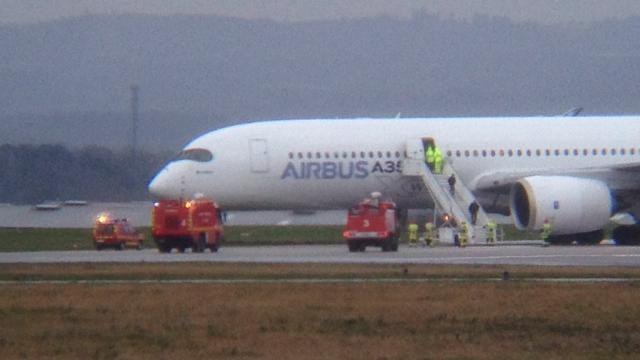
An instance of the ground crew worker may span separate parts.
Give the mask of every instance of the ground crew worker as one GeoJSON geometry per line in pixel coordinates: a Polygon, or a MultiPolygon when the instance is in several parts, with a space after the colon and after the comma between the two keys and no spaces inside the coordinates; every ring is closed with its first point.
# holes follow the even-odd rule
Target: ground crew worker
{"type": "Polygon", "coordinates": [[[468,209],[471,216],[471,221],[472,225],[476,225],[477,220],[477,216],[479,209],[479,205],[476,201],[472,201],[469,206],[468,209]]]}
{"type": "Polygon", "coordinates": [[[454,174],[452,174],[448,179],[448,181],[450,193],[453,196],[455,194],[455,190],[456,178],[454,174]]]}
{"type": "Polygon", "coordinates": [[[459,232],[459,246],[462,247],[466,247],[466,246],[468,239],[468,227],[466,222],[462,221],[460,225],[459,232]]]}
{"type": "Polygon", "coordinates": [[[418,232],[419,228],[415,221],[413,219],[408,226],[408,239],[410,247],[414,247],[417,246],[418,236],[418,232]]]}
{"type": "Polygon", "coordinates": [[[432,146],[430,145],[429,145],[425,153],[425,156],[426,162],[430,170],[434,170],[435,157],[434,156],[434,150],[432,146]]]}
{"type": "Polygon", "coordinates": [[[443,170],[443,155],[440,149],[436,146],[434,150],[434,172],[437,174],[441,174],[443,170]]]}
{"type": "Polygon", "coordinates": [[[551,224],[548,219],[545,219],[544,221],[541,235],[542,239],[545,243],[548,243],[548,240],[550,236],[552,228],[551,224]]]}
{"type": "Polygon", "coordinates": [[[495,244],[497,237],[497,225],[494,220],[490,219],[489,220],[486,225],[487,235],[487,244],[495,244]]]}
{"type": "Polygon", "coordinates": [[[434,224],[432,222],[428,221],[425,225],[425,232],[424,236],[425,240],[427,246],[432,246],[434,245],[435,235],[435,231],[434,233],[435,228],[434,224]]]}

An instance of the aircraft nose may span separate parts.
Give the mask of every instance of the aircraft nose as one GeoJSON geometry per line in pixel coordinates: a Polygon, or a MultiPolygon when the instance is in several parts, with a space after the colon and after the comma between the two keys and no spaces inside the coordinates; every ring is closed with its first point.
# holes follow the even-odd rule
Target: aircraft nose
{"type": "Polygon", "coordinates": [[[172,188],[173,188],[170,174],[169,174],[167,169],[165,168],[158,173],[151,181],[148,186],[148,190],[154,197],[162,199],[171,198],[172,196],[172,188]]]}

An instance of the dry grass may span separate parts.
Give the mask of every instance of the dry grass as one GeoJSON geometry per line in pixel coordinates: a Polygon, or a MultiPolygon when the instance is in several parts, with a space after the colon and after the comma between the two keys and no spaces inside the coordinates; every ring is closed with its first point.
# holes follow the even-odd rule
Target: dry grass
{"type": "MultiPolygon", "coordinates": [[[[276,359],[538,359],[634,359],[640,350],[640,286],[633,284],[540,284],[516,282],[353,284],[320,284],[98,285],[2,285],[0,292],[0,359],[29,358],[164,359],[187,358],[276,359]]],[[[65,265],[14,266],[16,273],[29,274],[51,271],[57,274],[90,271],[99,279],[106,274],[114,278],[124,270],[146,276],[170,271],[186,278],[202,276],[225,277],[233,273],[241,277],[267,273],[274,277],[288,277],[295,272],[341,277],[345,275],[372,276],[378,273],[397,272],[398,268],[349,265],[337,266],[198,265],[189,264],[180,266],[156,265],[65,265]]],[[[495,273],[497,268],[431,267],[410,267],[409,272],[444,276],[495,273]]],[[[621,274],[625,269],[617,269],[611,274],[621,274]]],[[[510,268],[516,273],[524,269],[510,268]]],[[[12,269],[1,267],[3,273],[12,269]]]]}
{"type": "Polygon", "coordinates": [[[576,277],[580,278],[605,277],[640,277],[640,268],[618,267],[548,267],[501,265],[479,265],[475,266],[455,265],[351,264],[261,264],[239,263],[149,263],[145,264],[105,263],[70,264],[0,264],[0,280],[31,280],[134,279],[194,279],[301,278],[399,278],[475,278],[500,277],[504,271],[508,271],[513,279],[521,279],[543,277],[576,277]]]}

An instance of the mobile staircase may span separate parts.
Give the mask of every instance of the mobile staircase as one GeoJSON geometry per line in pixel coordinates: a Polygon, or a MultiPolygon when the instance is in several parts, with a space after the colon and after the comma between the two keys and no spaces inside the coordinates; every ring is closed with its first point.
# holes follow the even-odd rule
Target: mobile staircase
{"type": "Polygon", "coordinates": [[[466,221],[469,228],[469,244],[478,244],[485,243],[486,239],[486,228],[489,218],[472,193],[461,180],[451,163],[445,160],[441,174],[436,174],[429,169],[424,160],[424,153],[421,140],[416,141],[411,141],[412,145],[408,145],[407,158],[403,163],[402,172],[404,176],[420,177],[434,202],[437,210],[441,213],[448,213],[455,219],[458,224],[462,221],[466,221]],[[477,215],[476,224],[472,226],[471,215],[468,210],[469,205],[475,201],[479,206],[477,215]],[[456,179],[455,190],[453,194],[450,191],[448,180],[451,175],[454,175],[456,179]]]}

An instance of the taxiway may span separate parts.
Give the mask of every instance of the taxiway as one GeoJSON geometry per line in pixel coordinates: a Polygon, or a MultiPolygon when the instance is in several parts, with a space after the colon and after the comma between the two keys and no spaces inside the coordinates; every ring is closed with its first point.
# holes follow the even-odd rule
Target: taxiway
{"type": "Polygon", "coordinates": [[[218,253],[180,253],[162,254],[155,249],[116,251],[48,251],[0,253],[0,263],[116,263],[227,262],[250,263],[326,263],[395,264],[454,264],[477,265],[528,265],[551,266],[640,266],[640,247],[622,247],[610,245],[588,246],[556,246],[544,247],[535,242],[530,242],[525,245],[473,246],[462,249],[453,247],[418,248],[401,247],[397,253],[386,253],[374,248],[361,253],[350,253],[344,245],[259,246],[247,247],[222,247],[218,253]]]}

